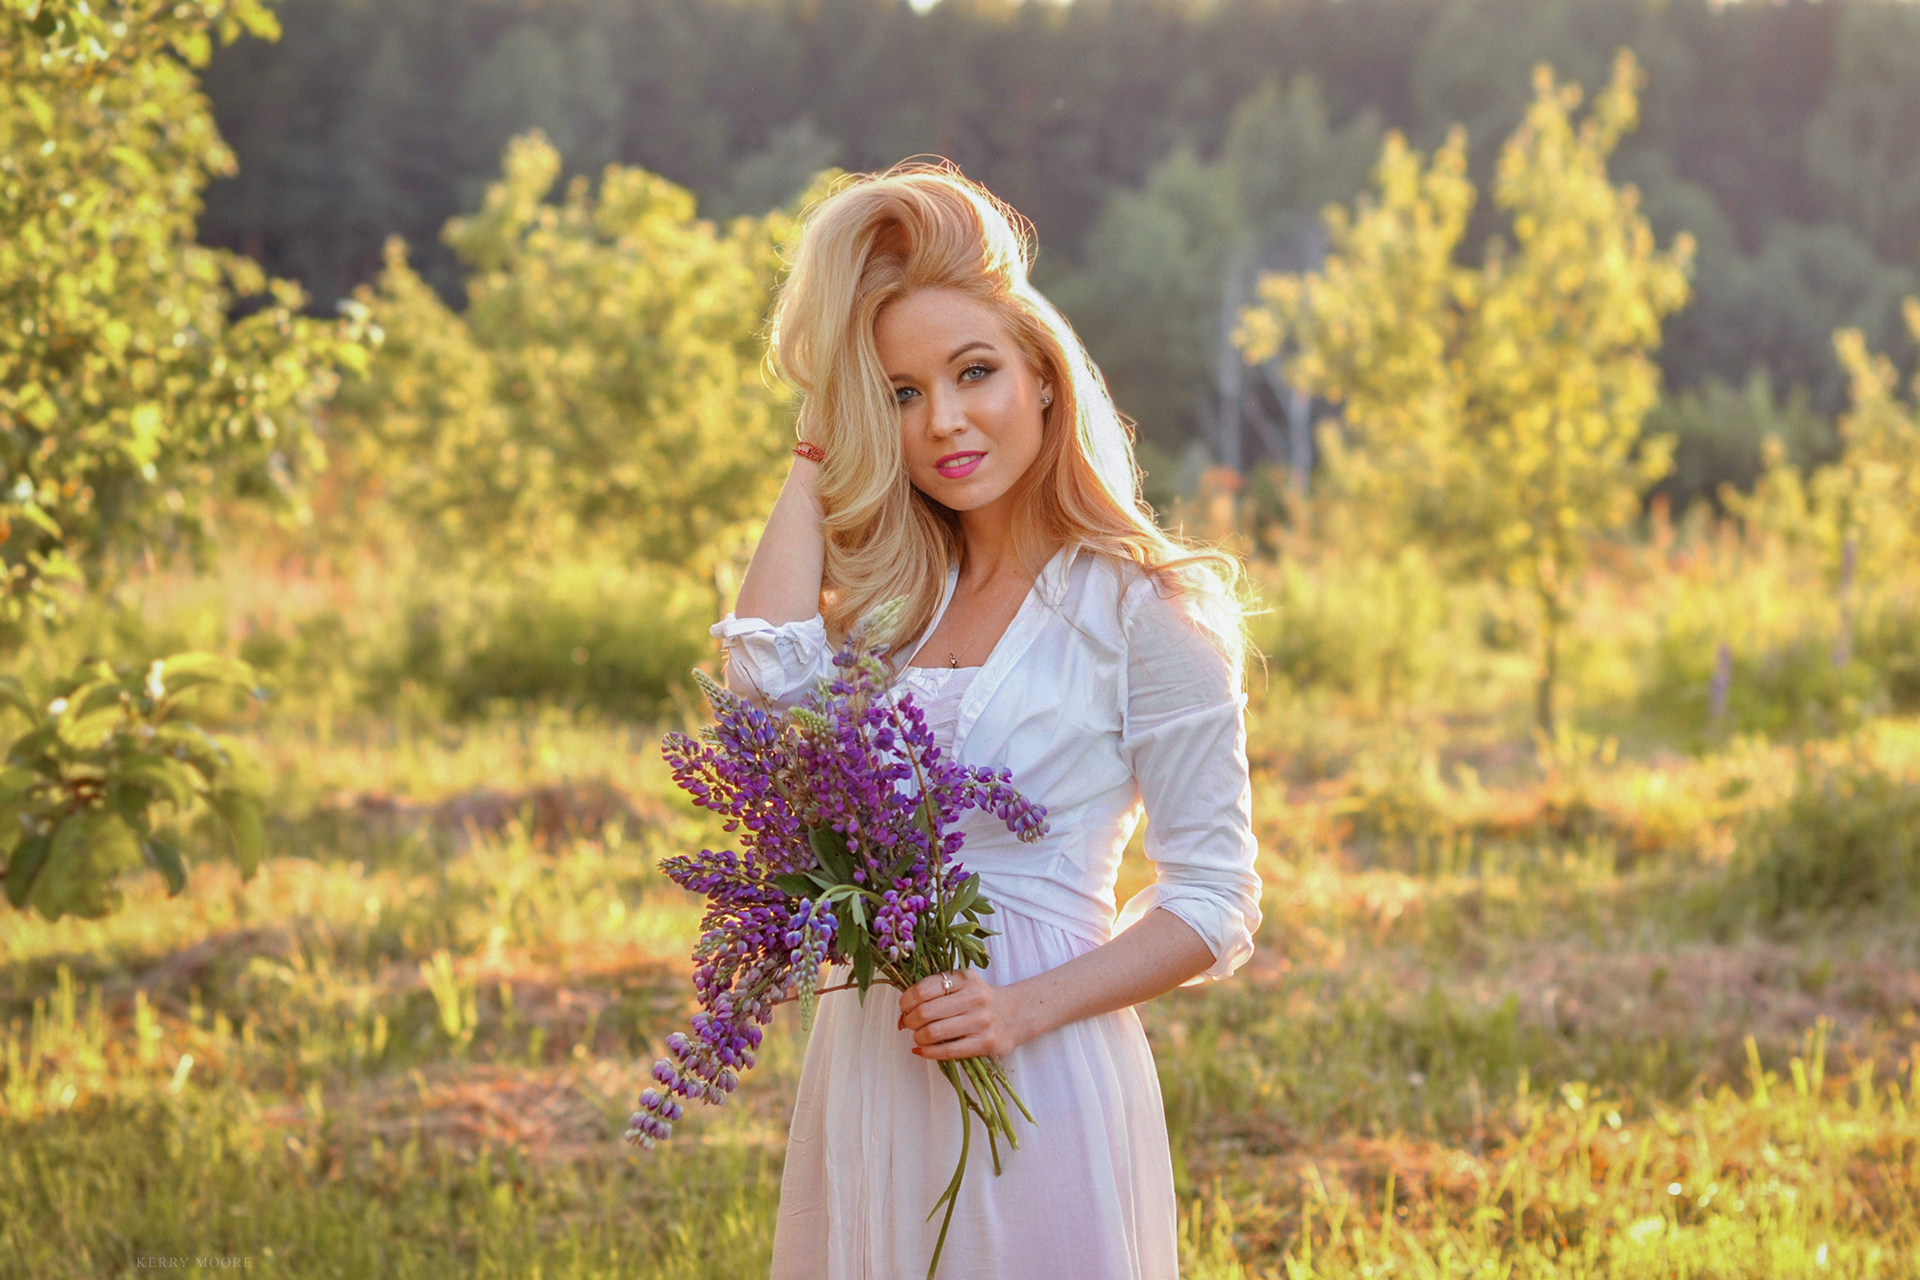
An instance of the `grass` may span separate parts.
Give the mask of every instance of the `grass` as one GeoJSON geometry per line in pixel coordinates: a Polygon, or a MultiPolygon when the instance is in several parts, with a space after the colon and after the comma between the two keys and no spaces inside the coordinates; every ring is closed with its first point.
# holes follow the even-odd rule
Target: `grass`
{"type": "MultiPolygon", "coordinates": [[[[1406,558],[1354,581],[1399,593],[1374,607],[1341,590],[1338,563],[1283,583],[1289,609],[1320,612],[1273,652],[1276,679],[1254,697],[1250,741],[1267,898],[1258,954],[1234,981],[1176,992],[1144,1008],[1173,1136],[1186,1277],[1905,1276],[1920,1273],[1920,927],[1920,722],[1837,702],[1795,675],[1709,724],[1704,706],[1639,713],[1659,681],[1698,682],[1673,659],[1733,614],[1658,577],[1614,581],[1615,649],[1593,642],[1573,674],[1589,731],[1530,741],[1521,719],[1527,671],[1475,594],[1447,596],[1406,558]]],[[[787,1119],[803,1047],[790,1009],[728,1106],[697,1111],[653,1154],[617,1140],[663,1038],[684,1021],[696,907],[656,871],[660,855],[724,838],[673,792],[651,730],[578,712],[493,706],[451,719],[447,691],[379,700],[377,679],[320,668],[250,732],[276,778],[274,854],[250,884],[223,862],[201,863],[180,898],[137,878],[121,914],[95,922],[8,915],[0,926],[0,1261],[0,1276],[81,1277],[242,1265],[280,1276],[764,1276],[787,1119]]],[[[301,617],[357,616],[351,592],[293,610],[298,593],[242,584],[227,610],[268,623],[223,631],[204,592],[118,646],[176,631],[231,648],[259,635],[320,636],[301,617]]],[[[1763,617],[1731,642],[1757,663],[1802,632],[1763,617]]],[[[1723,548],[1688,591],[1718,591],[1737,553],[1723,548]]],[[[1120,892],[1149,874],[1134,849],[1120,892]]]]}

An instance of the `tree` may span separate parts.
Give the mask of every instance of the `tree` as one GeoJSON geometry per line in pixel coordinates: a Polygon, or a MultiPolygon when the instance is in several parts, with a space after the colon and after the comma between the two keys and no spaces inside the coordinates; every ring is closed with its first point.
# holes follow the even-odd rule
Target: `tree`
{"type": "MultiPolygon", "coordinates": [[[[1172,453],[1195,434],[1215,412],[1242,395],[1231,341],[1232,317],[1249,297],[1256,268],[1278,264],[1326,202],[1349,198],[1361,187],[1382,131],[1376,112],[1363,112],[1336,129],[1315,81],[1301,76],[1285,87],[1270,78],[1235,108],[1217,155],[1209,161],[1183,146],[1155,165],[1140,189],[1116,191],[1089,235],[1085,267],[1064,274],[1051,292],[1082,334],[1112,385],[1121,406],[1141,423],[1141,434],[1150,444],[1172,453]],[[1210,386],[1216,403],[1203,402],[1210,386]]],[[[1216,448],[1215,458],[1238,469],[1241,460],[1228,448],[1216,448]]]]}
{"type": "MultiPolygon", "coordinates": [[[[1835,336],[1835,348],[1850,377],[1850,408],[1838,423],[1844,450],[1838,462],[1815,480],[1815,488],[1832,508],[1846,541],[1855,544],[1865,575],[1885,577],[1920,566],[1920,373],[1913,376],[1911,402],[1900,399],[1898,374],[1889,358],[1870,352],[1860,331],[1846,329],[1835,336]]],[[[1908,333],[1920,344],[1920,298],[1907,298],[1903,310],[1908,333]]]]}
{"type": "MultiPolygon", "coordinates": [[[[1839,459],[1804,474],[1779,444],[1772,448],[1769,468],[1748,498],[1733,496],[1734,510],[1749,523],[1819,551],[1843,596],[1855,585],[1880,585],[1899,580],[1920,568],[1920,373],[1912,377],[1910,401],[1900,398],[1900,375],[1889,358],[1871,351],[1861,330],[1845,328],[1834,335],[1835,349],[1850,378],[1850,405],[1837,424],[1842,447],[1839,459]]],[[[1920,342],[1920,298],[1907,298],[1904,308],[1905,324],[1914,341],[1920,342]]]]}
{"type": "Polygon", "coordinates": [[[363,354],[347,326],[305,318],[297,286],[268,278],[249,259],[194,243],[200,194],[210,177],[233,168],[193,74],[215,41],[275,31],[273,16],[259,0],[135,0],[104,15],[77,0],[3,0],[0,34],[0,618],[58,612],[59,584],[100,577],[129,556],[204,547],[214,500],[242,496],[297,503],[299,475],[319,459],[311,414],[335,384],[337,369],[363,354]]]}
{"type": "Polygon", "coordinates": [[[1920,60],[1920,9],[1900,4],[1850,4],[1842,13],[1830,90],[1805,131],[1804,167],[1832,214],[1861,234],[1879,255],[1893,262],[1911,263],[1920,257],[1920,60]]]}
{"type": "Polygon", "coordinates": [[[1328,214],[1331,253],[1323,272],[1269,277],[1262,285],[1263,305],[1249,312],[1241,341],[1251,361],[1296,342],[1290,375],[1343,408],[1346,435],[1323,433],[1333,490],[1373,511],[1384,532],[1433,542],[1463,571],[1492,573],[1537,604],[1537,721],[1553,733],[1561,635],[1574,607],[1591,542],[1634,518],[1641,495],[1669,469],[1670,440],[1642,440],[1642,421],[1658,397],[1657,349],[1662,319],[1685,301],[1692,242],[1682,235],[1668,251],[1659,251],[1632,189],[1610,183],[1605,163],[1637,115],[1638,64],[1623,50],[1608,85],[1577,124],[1578,86],[1557,84],[1546,66],[1536,69],[1534,102],[1499,156],[1493,194],[1512,238],[1492,240],[1480,268],[1461,266],[1456,257],[1475,199],[1459,129],[1427,164],[1396,135],[1384,147],[1372,198],[1328,214]]]}
{"type": "Polygon", "coordinates": [[[356,296],[385,339],[363,378],[342,392],[341,450],[363,486],[436,535],[443,553],[550,554],[585,539],[608,543],[627,556],[696,566],[736,524],[764,510],[789,423],[784,396],[763,373],[762,329],[789,220],[785,214],[736,219],[724,229],[697,218],[691,194],[643,170],[608,165],[596,191],[577,178],[558,203],[547,202],[562,165],[559,154],[536,132],[513,141],[478,213],[448,223],[444,236],[468,270],[468,310],[457,315],[409,268],[403,244],[390,241],[384,275],[356,296]]]}
{"type": "MultiPolygon", "coordinates": [[[[319,460],[312,415],[346,365],[363,355],[350,325],[305,319],[298,287],[266,277],[252,261],[194,243],[200,194],[209,178],[233,167],[194,76],[215,41],[275,33],[274,17],[259,0],[133,0],[104,11],[79,0],[0,0],[0,618],[10,624],[58,619],[65,586],[98,585],[131,556],[204,546],[215,500],[244,497],[298,503],[300,473],[319,460]]],[[[181,695],[212,685],[252,690],[259,680],[248,666],[211,655],[187,653],[127,674],[95,661],[36,693],[10,675],[0,677],[0,711],[28,722],[0,763],[0,880],[13,907],[97,917],[118,906],[117,875],[147,864],[177,893],[186,879],[180,855],[152,826],[157,809],[204,806],[217,815],[247,876],[261,856],[261,779],[239,744],[211,736],[179,717],[181,695]]]]}

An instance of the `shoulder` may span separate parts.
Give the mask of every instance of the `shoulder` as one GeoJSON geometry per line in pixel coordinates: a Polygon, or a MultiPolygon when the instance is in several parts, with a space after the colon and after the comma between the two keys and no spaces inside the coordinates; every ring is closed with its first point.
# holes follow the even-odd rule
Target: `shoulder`
{"type": "Polygon", "coordinates": [[[1153,574],[1131,559],[1089,551],[1094,564],[1090,577],[1102,582],[1101,596],[1110,604],[1114,625],[1134,662],[1156,655],[1185,658],[1202,667],[1222,667],[1236,680],[1239,666],[1241,622],[1231,603],[1213,594],[1189,571],[1174,569],[1153,574]]]}

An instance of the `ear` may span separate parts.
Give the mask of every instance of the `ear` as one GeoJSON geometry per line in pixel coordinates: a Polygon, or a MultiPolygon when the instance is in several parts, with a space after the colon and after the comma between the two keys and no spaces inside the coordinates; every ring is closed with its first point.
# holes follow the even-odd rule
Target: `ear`
{"type": "Polygon", "coordinates": [[[1043,411],[1050,406],[1054,398],[1054,393],[1052,381],[1043,379],[1040,389],[1040,399],[1043,411]]]}

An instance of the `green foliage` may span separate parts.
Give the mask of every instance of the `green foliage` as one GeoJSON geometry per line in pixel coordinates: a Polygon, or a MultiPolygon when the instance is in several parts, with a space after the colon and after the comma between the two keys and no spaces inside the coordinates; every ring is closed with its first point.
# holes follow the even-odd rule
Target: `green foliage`
{"type": "Polygon", "coordinates": [[[274,689],[273,716],[295,722],[361,726],[393,716],[464,722],[491,718],[509,707],[555,709],[644,723],[671,715],[689,690],[687,671],[714,656],[709,628],[716,609],[712,585],[677,569],[598,556],[572,556],[542,564],[496,564],[474,574],[441,572],[416,564],[393,565],[376,577],[316,580],[280,574],[260,562],[234,557],[212,575],[173,573],[127,584],[112,597],[85,601],[59,629],[35,628],[15,672],[30,682],[53,679],[87,654],[144,669],[153,659],[185,649],[219,650],[250,663],[274,689]]]}
{"type": "Polygon", "coordinates": [[[295,285],[267,278],[251,260],[194,243],[201,190],[234,167],[194,76],[215,41],[276,32],[273,16],[259,0],[140,1],[102,13],[84,4],[7,2],[0,22],[0,444],[0,617],[54,610],[56,587],[145,552],[204,545],[215,499],[242,496],[296,501],[298,476],[320,461],[311,414],[333,386],[337,366],[355,364],[362,354],[350,326],[320,323],[299,314],[306,300],[295,285]]]}
{"type": "MultiPolygon", "coordinates": [[[[464,585],[443,581],[425,584],[403,616],[392,619],[358,674],[362,697],[370,708],[388,706],[406,682],[438,701],[446,713],[462,718],[483,714],[502,701],[526,706],[546,703],[639,719],[658,717],[667,707],[689,668],[711,657],[712,592],[696,581],[658,565],[637,570],[603,560],[569,559],[536,571],[530,569],[464,585]]],[[[327,661],[324,652],[308,651],[315,660],[327,661]]]]}
{"type": "MultiPolygon", "coordinates": [[[[1270,673],[1296,689],[1324,689],[1347,695],[1386,715],[1406,708],[1411,700],[1427,691],[1429,679],[1448,654],[1447,624],[1454,616],[1447,584],[1423,550],[1410,544],[1388,558],[1358,553],[1336,556],[1284,555],[1277,565],[1253,570],[1266,611],[1250,620],[1254,644],[1267,660],[1270,673]]],[[[1456,649],[1471,647],[1472,637],[1452,636],[1456,649]]]]}
{"type": "Polygon", "coordinates": [[[185,887],[186,867],[174,842],[154,830],[154,815],[163,805],[179,816],[202,804],[219,818],[244,876],[251,877],[262,857],[264,777],[245,747],[229,737],[211,735],[179,716],[184,697],[219,688],[258,692],[258,675],[244,663],[206,653],[188,653],[157,661],[141,676],[120,676],[105,662],[88,663],[53,687],[51,698],[32,697],[17,678],[0,675],[0,702],[27,719],[27,729],[9,745],[0,777],[0,850],[7,854],[4,882],[7,898],[16,909],[31,906],[51,921],[67,913],[93,919],[118,909],[122,899],[115,878],[146,865],[162,873],[171,895],[185,887]]]}
{"type": "MultiPolygon", "coordinates": [[[[1920,374],[1914,377],[1911,399],[1901,398],[1899,374],[1890,359],[1870,352],[1859,329],[1835,334],[1835,347],[1851,379],[1849,408],[1840,421],[1841,457],[1803,477],[1778,448],[1769,456],[1767,470],[1752,496],[1733,500],[1733,508],[1750,526],[1818,552],[1842,593],[1856,586],[1884,588],[1920,568],[1920,374]]],[[[1904,310],[1910,333],[1920,340],[1920,299],[1908,298],[1904,310]]]]}
{"type": "Polygon", "coordinates": [[[1215,360],[1230,344],[1233,298],[1245,298],[1242,280],[1262,257],[1285,249],[1327,201],[1349,199],[1364,183],[1369,160],[1378,149],[1381,127],[1377,112],[1364,112],[1336,128],[1317,83],[1303,75],[1285,87],[1272,78],[1239,102],[1216,156],[1210,161],[1182,146],[1154,165],[1140,189],[1115,192],[1087,237],[1084,267],[1062,273],[1052,291],[1101,365],[1122,408],[1141,423],[1146,438],[1171,451],[1200,426],[1194,409],[1195,394],[1210,384],[1215,360]]]}
{"type": "Polygon", "coordinates": [[[1718,912],[1723,918],[1749,915],[1767,923],[1872,907],[1906,909],[1920,890],[1920,783],[1893,772],[1867,754],[1847,751],[1834,760],[1819,752],[1803,757],[1796,785],[1783,807],[1753,815],[1718,912]]]}
{"type": "Polygon", "coordinates": [[[1323,443],[1331,486],[1343,497],[1383,515],[1377,526],[1386,539],[1424,538],[1468,572],[1485,572],[1534,598],[1539,609],[1539,723],[1552,732],[1561,630],[1571,615],[1594,537],[1621,529],[1638,513],[1640,495],[1668,469],[1670,441],[1641,439],[1641,422],[1657,399],[1659,375],[1650,354],[1659,344],[1661,318],[1684,302],[1691,241],[1658,252],[1634,192],[1609,182],[1605,162],[1637,115],[1638,66],[1623,50],[1609,85],[1577,127],[1578,86],[1556,86],[1545,66],[1536,71],[1534,105],[1500,153],[1494,203],[1511,219],[1513,243],[1493,242],[1482,269],[1461,267],[1455,259],[1476,194],[1465,175],[1465,138],[1457,131],[1427,165],[1392,136],[1380,162],[1377,199],[1328,214],[1333,254],[1320,274],[1269,276],[1241,337],[1250,359],[1266,359],[1293,341],[1292,378],[1343,407],[1346,436],[1329,430],[1323,443]]]}
{"type": "Polygon", "coordinates": [[[1805,165],[1816,189],[1886,260],[1911,263],[1920,257],[1920,125],[1920,82],[1913,73],[1920,62],[1920,13],[1905,4],[1849,5],[1840,20],[1830,92],[1806,127],[1805,165]]]}
{"type": "Polygon", "coordinates": [[[1797,629],[1755,644],[1757,628],[1722,617],[1719,626],[1703,626],[1708,616],[1688,609],[1663,625],[1649,676],[1639,696],[1644,724],[1668,726],[1677,740],[1693,745],[1727,735],[1759,734],[1776,740],[1843,731],[1856,727],[1878,704],[1879,682],[1870,664],[1857,659],[1836,663],[1834,629],[1802,618],[1797,629]],[[1726,690],[1720,707],[1713,706],[1715,679],[1724,679],[1726,690]],[[1724,678],[1720,676],[1720,644],[1728,644],[1724,678]]]}
{"type": "Polygon", "coordinates": [[[339,429],[349,466],[364,487],[449,554],[553,555],[590,539],[631,557],[701,568],[714,545],[769,504],[787,422],[782,394],[762,376],[759,330],[769,304],[786,217],[739,218],[724,230],[696,217],[690,194],[644,171],[610,165],[596,190],[575,179],[557,204],[545,202],[560,175],[561,156],[537,133],[512,142],[479,213],[448,223],[445,237],[469,270],[467,311],[456,315],[409,267],[402,245],[390,243],[380,284],[358,292],[358,304],[385,339],[365,378],[342,393],[339,429]]]}
{"type": "Polygon", "coordinates": [[[1766,440],[1778,438],[1790,463],[1803,470],[1831,460],[1838,443],[1830,420],[1812,410],[1804,386],[1785,396],[1777,396],[1765,371],[1755,368],[1742,387],[1734,387],[1716,378],[1663,399],[1647,418],[1645,430],[1648,437],[1670,437],[1674,440],[1673,471],[1656,488],[1679,513],[1695,500],[1715,500],[1722,484],[1749,493],[1766,469],[1766,440]]]}

